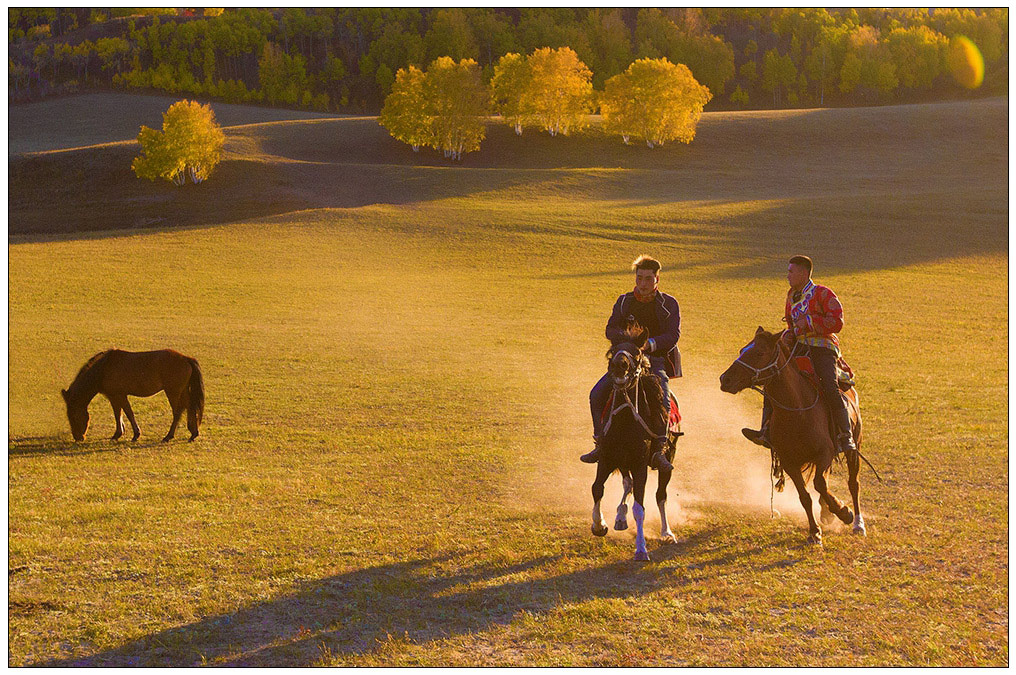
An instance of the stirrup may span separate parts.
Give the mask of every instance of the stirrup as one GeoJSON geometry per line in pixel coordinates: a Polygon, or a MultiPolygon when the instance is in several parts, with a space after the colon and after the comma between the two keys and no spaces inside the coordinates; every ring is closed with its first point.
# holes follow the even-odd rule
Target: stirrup
{"type": "Polygon", "coordinates": [[[768,437],[768,429],[764,427],[764,428],[757,431],[750,428],[742,428],[742,433],[745,438],[759,446],[771,449],[771,444],[768,437]]]}

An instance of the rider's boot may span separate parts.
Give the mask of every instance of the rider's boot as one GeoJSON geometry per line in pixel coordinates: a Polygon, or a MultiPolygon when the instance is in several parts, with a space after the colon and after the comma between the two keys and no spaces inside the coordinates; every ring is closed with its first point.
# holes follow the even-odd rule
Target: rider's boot
{"type": "Polygon", "coordinates": [[[772,449],[769,433],[769,420],[772,411],[767,399],[763,404],[762,417],[759,431],[748,428],[743,428],[742,433],[747,439],[756,444],[765,448],[772,449]]]}
{"type": "Polygon", "coordinates": [[[755,430],[750,428],[742,428],[742,434],[750,441],[760,446],[771,449],[771,443],[769,439],[769,429],[767,424],[759,430],[755,430]]]}
{"type": "Polygon", "coordinates": [[[673,471],[673,466],[667,459],[664,451],[659,449],[652,457],[650,463],[650,467],[660,471],[673,471]]]}
{"type": "Polygon", "coordinates": [[[845,456],[851,456],[847,453],[852,453],[857,451],[851,430],[851,424],[849,414],[840,397],[841,408],[835,409],[833,415],[835,423],[835,428],[838,432],[835,438],[837,454],[843,452],[845,456]]]}
{"type": "Polygon", "coordinates": [[[849,456],[849,454],[857,451],[857,449],[851,431],[846,431],[838,434],[836,438],[837,451],[849,456]]]}
{"type": "Polygon", "coordinates": [[[593,464],[597,463],[599,461],[602,451],[601,437],[594,436],[594,446],[593,450],[581,456],[580,461],[584,463],[593,464]]]}

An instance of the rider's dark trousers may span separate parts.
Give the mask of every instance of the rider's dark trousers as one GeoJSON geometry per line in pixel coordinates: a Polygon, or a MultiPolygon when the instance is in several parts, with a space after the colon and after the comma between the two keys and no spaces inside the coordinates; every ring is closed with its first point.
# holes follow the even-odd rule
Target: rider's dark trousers
{"type": "Polygon", "coordinates": [[[820,383],[820,387],[827,406],[831,412],[839,433],[850,431],[851,427],[846,403],[840,394],[836,372],[836,355],[833,350],[815,346],[809,346],[809,354],[820,383]]]}
{"type": "MultiPolygon", "coordinates": [[[[810,346],[808,350],[815,371],[819,379],[821,392],[826,404],[832,412],[838,433],[850,430],[849,412],[839,390],[836,372],[836,364],[837,358],[835,352],[824,347],[810,346]]],[[[772,407],[767,396],[764,400],[762,422],[763,427],[767,424],[772,411],[772,407]]]]}

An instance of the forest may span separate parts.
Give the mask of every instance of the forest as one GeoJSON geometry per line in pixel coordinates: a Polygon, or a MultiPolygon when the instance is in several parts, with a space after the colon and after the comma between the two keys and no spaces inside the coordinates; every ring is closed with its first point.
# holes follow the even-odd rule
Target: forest
{"type": "Polygon", "coordinates": [[[489,83],[502,56],[512,53],[530,54],[541,48],[570,48],[590,71],[596,92],[639,59],[663,59],[686,66],[711,95],[707,109],[769,109],[890,104],[1006,94],[1008,83],[1008,9],[943,9],[685,8],[501,9],[343,8],[289,9],[9,8],[9,101],[16,102],[97,89],[161,92],[236,103],[251,103],[350,113],[379,113],[402,68],[426,68],[441,57],[476,61],[484,85],[489,83]],[[975,61],[973,76],[957,77],[957,62],[975,61]]]}

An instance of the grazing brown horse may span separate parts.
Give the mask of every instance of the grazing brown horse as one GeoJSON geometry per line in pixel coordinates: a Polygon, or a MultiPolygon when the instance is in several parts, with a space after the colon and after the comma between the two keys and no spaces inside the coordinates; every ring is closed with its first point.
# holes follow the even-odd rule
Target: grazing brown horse
{"type": "Polygon", "coordinates": [[[88,403],[99,393],[107,397],[112,405],[116,426],[112,441],[123,436],[124,428],[121,412],[125,413],[133,429],[135,441],[140,437],[140,430],[127,396],[151,396],[164,390],[174,413],[172,423],[163,443],[173,438],[183,410],[188,410],[187,424],[193,441],[198,435],[198,429],[203,413],[205,392],[201,372],[196,360],[172,350],[163,350],[144,352],[129,352],[116,349],[96,353],[81,369],[68,389],[62,391],[73,436],[76,441],[83,441],[89,425],[88,403]]]}
{"type": "Polygon", "coordinates": [[[763,394],[772,404],[772,415],[769,422],[774,477],[778,478],[777,489],[782,489],[784,472],[789,475],[797,490],[809,522],[809,543],[821,544],[821,531],[812,511],[812,500],[806,488],[807,475],[814,471],[814,486],[819,495],[822,522],[826,524],[833,522],[833,515],[848,525],[852,523],[854,534],[866,535],[865,524],[860,512],[858,479],[861,439],[861,421],[857,391],[852,388],[845,392],[852,430],[857,450],[845,457],[848,469],[848,485],[853,502],[854,512],[831,494],[826,479],[837,451],[832,432],[834,423],[818,389],[792,362],[799,345],[788,346],[779,334],[769,333],[760,326],[751,342],[742,349],[740,355],[720,377],[721,391],[735,394],[747,388],[761,385],[763,394]]]}

